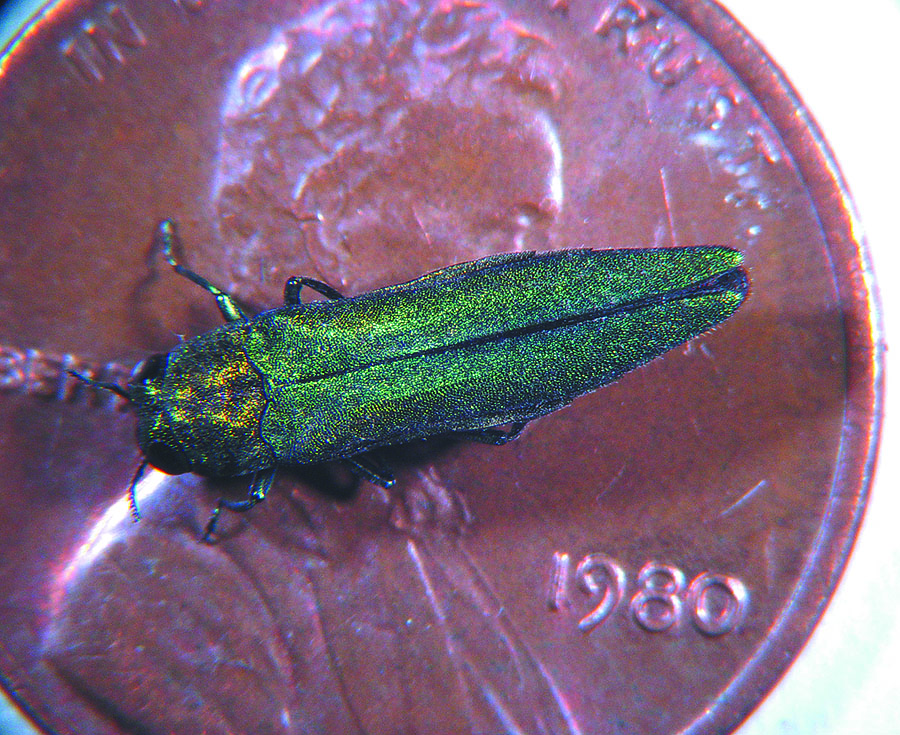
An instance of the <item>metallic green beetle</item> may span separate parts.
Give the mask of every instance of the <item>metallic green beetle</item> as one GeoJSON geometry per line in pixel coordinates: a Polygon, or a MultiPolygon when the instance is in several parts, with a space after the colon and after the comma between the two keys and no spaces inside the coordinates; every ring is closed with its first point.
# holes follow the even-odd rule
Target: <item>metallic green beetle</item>
{"type": "Polygon", "coordinates": [[[214,295],[226,324],[145,361],[126,386],[81,379],[125,397],[137,411],[137,441],[146,459],[136,475],[133,487],[148,463],[169,474],[192,472],[209,477],[254,476],[246,500],[220,499],[202,538],[210,540],[222,507],[242,512],[263,500],[278,467],[341,459],[369,480],[389,487],[394,478],[363,453],[378,447],[451,432],[498,445],[515,438],[528,421],[558,409],[724,321],[740,306],[749,290],[741,253],[723,246],[599,251],[587,249],[502,254],[447,267],[412,281],[346,299],[324,282],[292,277],[285,286],[285,305],[248,319],[230,296],[175,260],[176,232],[170,219],[158,228],[166,258],[175,270],[214,295]],[[313,288],[329,300],[300,303],[302,286],[313,288]]]}

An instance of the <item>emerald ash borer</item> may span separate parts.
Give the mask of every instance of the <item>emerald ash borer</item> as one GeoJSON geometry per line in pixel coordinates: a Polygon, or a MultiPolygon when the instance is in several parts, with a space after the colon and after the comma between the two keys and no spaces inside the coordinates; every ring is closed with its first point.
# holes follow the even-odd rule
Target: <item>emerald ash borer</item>
{"type": "Polygon", "coordinates": [[[558,409],[724,321],[739,308],[749,290],[741,253],[723,246],[617,250],[570,249],[542,253],[516,252],[449,266],[407,282],[348,298],[318,280],[293,276],[284,287],[284,305],[248,318],[232,297],[177,261],[175,224],[166,219],[157,231],[166,258],[175,271],[214,295],[226,324],[142,361],[126,386],[76,377],[124,397],[137,412],[137,441],[145,458],[130,487],[134,511],[134,486],[148,464],[170,475],[191,472],[210,477],[252,476],[245,500],[219,499],[202,539],[211,539],[221,510],[246,511],[264,499],[278,467],[339,460],[370,481],[389,487],[394,478],[367,453],[379,447],[453,432],[498,446],[516,437],[528,421],[558,409]],[[300,302],[304,285],[325,297],[325,301],[300,302]]]}

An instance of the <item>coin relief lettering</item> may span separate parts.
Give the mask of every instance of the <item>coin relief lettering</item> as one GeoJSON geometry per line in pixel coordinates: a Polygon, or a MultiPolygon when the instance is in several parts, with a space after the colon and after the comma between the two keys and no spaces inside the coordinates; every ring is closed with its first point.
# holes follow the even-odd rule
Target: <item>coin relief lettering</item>
{"type": "Polygon", "coordinates": [[[704,97],[692,103],[689,121],[703,129],[714,131],[720,129],[731,110],[740,102],[742,98],[737,88],[733,87],[722,88],[717,85],[708,89],[704,97]]]}
{"type": "MultiPolygon", "coordinates": [[[[743,101],[743,93],[734,86],[712,86],[690,104],[686,121],[697,129],[691,136],[694,143],[709,151],[722,171],[734,178],[734,187],[722,197],[725,203],[752,216],[754,212],[768,210],[774,199],[763,183],[768,180],[768,169],[782,161],[783,157],[778,141],[759,125],[749,125],[742,130],[733,112],[743,101]]],[[[745,236],[756,237],[763,230],[759,221],[751,220],[744,228],[745,236]]]]}
{"type": "Polygon", "coordinates": [[[725,195],[724,202],[738,208],[752,208],[763,210],[768,209],[772,201],[770,196],[758,183],[759,179],[756,174],[756,168],[760,161],[771,163],[772,159],[767,156],[761,155],[758,142],[752,130],[748,130],[744,143],[731,150],[722,150],[716,157],[723,170],[731,174],[737,179],[738,187],[725,195]]]}
{"type": "Polygon", "coordinates": [[[127,379],[131,370],[123,365],[112,362],[103,365],[86,361],[70,354],[56,355],[32,349],[20,349],[0,344],[0,391],[17,392],[39,398],[70,402],[85,400],[95,407],[122,409],[125,402],[116,396],[88,388],[68,374],[67,370],[74,370],[99,380],[118,381],[127,379]]]}
{"type": "Polygon", "coordinates": [[[693,50],[684,48],[683,43],[663,27],[663,14],[633,0],[621,0],[607,8],[594,28],[595,34],[604,39],[615,38],[620,54],[627,55],[632,51],[638,52],[645,51],[646,70],[651,80],[664,87],[675,86],[689,76],[700,63],[700,57],[693,50]]]}
{"type": "Polygon", "coordinates": [[[623,55],[627,54],[630,49],[639,44],[639,31],[644,28],[653,26],[661,15],[655,11],[650,10],[635,0],[620,0],[607,8],[594,28],[594,33],[602,38],[616,38],[619,51],[623,55]]]}
{"type": "Polygon", "coordinates": [[[627,612],[630,619],[640,628],[650,633],[673,632],[689,625],[704,635],[719,636],[735,631],[745,617],[749,602],[749,593],[741,580],[725,574],[703,571],[689,582],[684,570],[670,564],[650,561],[642,566],[631,585],[625,567],[604,553],[588,553],[578,561],[573,573],[571,555],[558,551],[553,556],[549,605],[551,611],[580,616],[575,624],[580,631],[589,633],[606,621],[617,610],[627,612]]]}
{"type": "Polygon", "coordinates": [[[113,4],[104,7],[97,15],[82,22],[78,31],[63,42],[59,48],[70,70],[81,81],[92,83],[101,83],[113,68],[126,62],[128,49],[135,50],[146,45],[147,37],[130,14],[121,5],[113,4]]]}
{"type": "Polygon", "coordinates": [[[670,36],[662,40],[653,51],[650,64],[648,69],[651,79],[664,86],[669,87],[676,85],[687,77],[701,61],[694,52],[682,49],[677,40],[670,36]]]}
{"type": "Polygon", "coordinates": [[[576,570],[579,587],[593,598],[600,598],[598,604],[578,622],[578,628],[583,631],[588,631],[603,621],[622,599],[627,578],[624,570],[613,560],[602,554],[589,554],[580,561],[576,570]]]}

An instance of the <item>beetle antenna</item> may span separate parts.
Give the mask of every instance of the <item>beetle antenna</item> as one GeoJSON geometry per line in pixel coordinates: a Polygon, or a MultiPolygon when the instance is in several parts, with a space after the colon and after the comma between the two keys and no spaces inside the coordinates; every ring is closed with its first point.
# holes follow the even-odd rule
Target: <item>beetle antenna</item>
{"type": "Polygon", "coordinates": [[[131,402],[131,397],[125,389],[116,383],[104,381],[100,381],[86,377],[70,369],[66,371],[71,375],[89,386],[109,391],[131,402]]]}
{"type": "Polygon", "coordinates": [[[130,484],[129,495],[130,504],[132,517],[134,522],[139,521],[141,517],[136,498],[136,488],[146,469],[150,465],[145,458],[140,464],[135,473],[130,484]]]}

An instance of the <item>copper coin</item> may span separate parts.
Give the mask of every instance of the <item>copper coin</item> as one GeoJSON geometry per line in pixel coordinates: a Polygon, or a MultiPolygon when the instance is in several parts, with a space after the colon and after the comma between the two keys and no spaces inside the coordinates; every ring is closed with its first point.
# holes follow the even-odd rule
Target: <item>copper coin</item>
{"type": "Polygon", "coordinates": [[[847,194],[821,136],[778,71],[734,21],[712,3],[617,0],[601,3],[447,2],[205,3],[184,0],[168,4],[63,3],[47,7],[4,57],[0,82],[0,193],[4,267],[0,279],[2,574],[7,612],[0,621],[0,670],[13,696],[48,732],[713,733],[735,728],[778,678],[810,633],[840,575],[864,506],[880,407],[878,356],[868,269],[847,194]],[[258,309],[278,304],[286,277],[308,274],[352,294],[496,251],[720,243],[745,251],[753,290],[747,304],[723,327],[530,427],[522,439],[500,449],[440,440],[387,453],[399,479],[396,492],[354,482],[332,466],[282,473],[266,503],[223,524],[223,539],[212,547],[196,542],[215,498],[247,487],[150,472],[137,487],[143,521],[130,521],[127,490],[138,460],[130,414],[66,376],[70,367],[115,380],[138,360],[219,323],[209,296],[173,275],[150,248],[153,225],[167,215],[180,221],[191,266],[258,309]]]}

